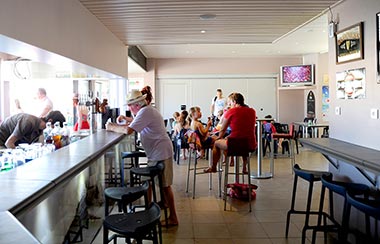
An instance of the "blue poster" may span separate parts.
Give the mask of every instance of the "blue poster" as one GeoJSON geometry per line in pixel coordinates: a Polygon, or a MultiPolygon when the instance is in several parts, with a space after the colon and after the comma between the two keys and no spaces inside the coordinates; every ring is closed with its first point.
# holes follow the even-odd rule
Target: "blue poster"
{"type": "Polygon", "coordinates": [[[330,101],[329,94],[329,86],[322,86],[322,117],[324,121],[328,121],[329,105],[330,101]]]}

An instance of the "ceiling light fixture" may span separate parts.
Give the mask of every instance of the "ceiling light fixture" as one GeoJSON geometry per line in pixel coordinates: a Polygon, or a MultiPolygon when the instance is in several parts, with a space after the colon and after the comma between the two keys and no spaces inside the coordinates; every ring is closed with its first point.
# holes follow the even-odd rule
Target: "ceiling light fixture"
{"type": "Polygon", "coordinates": [[[202,14],[198,17],[202,20],[212,20],[216,18],[216,15],[214,14],[202,14]]]}
{"type": "Polygon", "coordinates": [[[202,35],[203,34],[206,33],[206,30],[201,30],[202,35]]]}

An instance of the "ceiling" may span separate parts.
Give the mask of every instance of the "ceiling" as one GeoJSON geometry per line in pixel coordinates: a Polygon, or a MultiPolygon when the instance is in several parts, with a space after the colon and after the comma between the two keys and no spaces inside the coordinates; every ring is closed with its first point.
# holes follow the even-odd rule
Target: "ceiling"
{"type": "Polygon", "coordinates": [[[195,0],[191,1],[171,0],[78,0],[112,32],[127,45],[137,45],[147,58],[197,58],[242,57],[290,55],[299,55],[327,51],[327,12],[329,7],[338,4],[341,0],[195,0]],[[205,15],[202,20],[201,15],[205,15]]]}

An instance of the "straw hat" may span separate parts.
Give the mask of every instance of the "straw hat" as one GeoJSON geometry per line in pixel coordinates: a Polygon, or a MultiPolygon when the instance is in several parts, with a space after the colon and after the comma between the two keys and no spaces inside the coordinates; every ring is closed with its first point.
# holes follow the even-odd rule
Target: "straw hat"
{"type": "Polygon", "coordinates": [[[128,94],[127,99],[127,103],[128,105],[133,104],[140,101],[145,100],[146,96],[147,96],[146,94],[144,95],[138,90],[136,89],[131,90],[128,94]]]}

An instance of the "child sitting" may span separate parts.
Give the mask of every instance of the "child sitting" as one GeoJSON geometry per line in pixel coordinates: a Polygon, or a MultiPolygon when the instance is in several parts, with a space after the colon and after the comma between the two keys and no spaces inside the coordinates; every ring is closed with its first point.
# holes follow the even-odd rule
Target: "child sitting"
{"type": "Polygon", "coordinates": [[[198,107],[191,107],[190,110],[189,115],[191,119],[190,130],[191,130],[198,136],[200,143],[201,144],[197,146],[201,148],[201,158],[204,158],[204,148],[210,148],[212,147],[214,143],[214,139],[210,136],[209,135],[209,128],[211,127],[212,123],[212,121],[210,117],[205,128],[202,123],[198,120],[202,117],[201,109],[198,107]]]}

